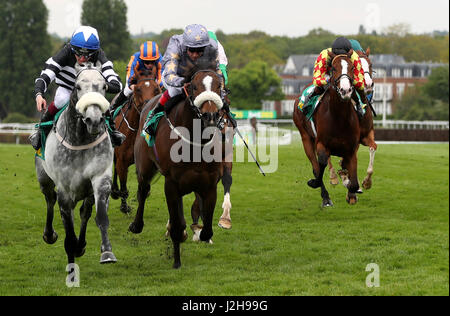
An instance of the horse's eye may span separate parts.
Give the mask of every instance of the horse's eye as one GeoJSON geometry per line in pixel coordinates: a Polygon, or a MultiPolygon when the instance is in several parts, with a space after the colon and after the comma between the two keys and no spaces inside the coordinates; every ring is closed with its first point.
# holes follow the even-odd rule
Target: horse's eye
{"type": "Polygon", "coordinates": [[[192,84],[192,88],[193,90],[197,90],[197,88],[195,84],[192,84]]]}

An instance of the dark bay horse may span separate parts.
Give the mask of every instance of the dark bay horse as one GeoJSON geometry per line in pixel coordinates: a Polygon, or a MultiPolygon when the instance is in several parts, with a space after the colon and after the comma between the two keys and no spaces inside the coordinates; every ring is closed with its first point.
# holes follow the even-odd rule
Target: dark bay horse
{"type": "Polygon", "coordinates": [[[142,109],[145,103],[155,96],[162,92],[157,81],[157,66],[153,67],[137,72],[134,79],[136,83],[134,88],[133,95],[120,111],[115,120],[116,128],[126,136],[125,141],[119,146],[114,149],[114,171],[111,197],[115,199],[121,197],[121,203],[120,210],[124,213],[129,213],[131,209],[127,202],[128,194],[127,183],[128,169],[134,162],[134,144],[139,126],[139,120],[142,109]],[[119,177],[120,183],[120,191],[118,186],[117,177],[119,177]]]}
{"type": "Polygon", "coordinates": [[[293,119],[301,135],[305,153],[311,162],[315,178],[308,181],[308,185],[313,188],[321,188],[322,206],[325,207],[333,205],[323,182],[323,174],[331,155],[342,157],[342,168],[348,170],[349,181],[345,184],[348,190],[346,201],[354,205],[357,201],[356,193],[359,188],[357,173],[357,151],[359,147],[360,134],[359,119],[351,101],[351,96],[353,92],[353,66],[350,59],[353,49],[347,55],[336,55],[331,53],[332,63],[332,69],[330,81],[330,86],[323,97],[320,104],[313,114],[313,125],[298,108],[298,98],[294,106],[293,119]]]}
{"type": "Polygon", "coordinates": [[[102,241],[100,263],[112,263],[116,262],[108,236],[109,222],[107,212],[111,187],[111,181],[113,157],[113,148],[105,124],[104,113],[109,108],[109,103],[104,96],[106,89],[106,82],[101,72],[101,66],[94,68],[91,64],[81,70],[76,64],[77,75],[74,89],[71,95],[70,103],[61,115],[57,123],[48,136],[45,146],[45,160],[35,157],[35,167],[41,190],[45,197],[47,205],[47,220],[43,237],[45,242],[49,244],[55,243],[58,237],[53,228],[54,204],[58,202],[66,234],[64,245],[69,264],[75,263],[75,257],[80,257],[84,254],[86,245],[85,237],[87,224],[92,212],[94,203],[96,208],[96,222],[101,232],[102,241]],[[81,224],[79,238],[75,235],[73,217],[73,211],[78,201],[83,201],[80,211],[81,224]]]}
{"type": "MultiPolygon", "coordinates": [[[[369,163],[366,176],[364,179],[362,184],[363,188],[367,190],[371,188],[372,184],[373,167],[375,154],[377,147],[375,140],[375,135],[373,121],[373,113],[371,108],[367,106],[365,115],[360,121],[360,144],[369,147],[369,163]]],[[[364,73],[365,93],[367,95],[373,94],[374,89],[374,85],[372,63],[369,57],[370,53],[370,47],[365,52],[361,51],[357,51],[361,61],[364,73]]],[[[339,183],[339,181],[330,159],[329,163],[330,177],[330,182],[335,185],[339,183]]],[[[347,181],[347,176],[345,172],[340,174],[344,183],[347,181]]]]}
{"type": "MultiPolygon", "coordinates": [[[[182,199],[184,195],[194,192],[197,196],[192,209],[199,209],[204,226],[198,236],[201,241],[209,242],[213,236],[212,223],[217,197],[217,183],[221,179],[223,171],[223,157],[224,151],[218,153],[216,143],[223,147],[221,134],[217,132],[217,127],[223,119],[222,101],[220,95],[220,89],[221,81],[215,71],[215,67],[194,67],[190,74],[186,76],[186,84],[184,90],[187,97],[177,103],[168,116],[161,119],[157,128],[154,147],[149,147],[142,136],[137,138],[135,144],[135,159],[138,182],[138,200],[139,204],[134,222],[130,224],[129,230],[137,234],[141,232],[144,224],[143,217],[145,201],[150,191],[150,182],[158,170],[165,176],[165,192],[169,215],[168,229],[174,248],[174,268],[179,268],[181,264],[180,253],[180,243],[187,239],[186,226],[183,210],[183,203],[182,199]],[[215,132],[204,138],[202,134],[201,140],[196,139],[196,131],[203,133],[208,130],[215,132]],[[219,159],[206,159],[205,152],[220,154],[219,159]],[[212,143],[214,147],[211,152],[212,143]]],[[[148,113],[158,102],[159,97],[154,97],[145,107],[141,115],[139,127],[139,134],[142,130],[148,113]]]]}

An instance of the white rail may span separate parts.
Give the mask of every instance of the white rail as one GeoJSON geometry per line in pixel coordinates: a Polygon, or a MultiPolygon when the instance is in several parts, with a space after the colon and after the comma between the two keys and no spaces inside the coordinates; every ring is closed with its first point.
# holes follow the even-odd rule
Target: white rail
{"type": "MultiPolygon", "coordinates": [[[[449,130],[449,121],[416,121],[394,120],[386,120],[384,128],[393,129],[440,129],[449,130]]],[[[276,125],[281,124],[293,124],[293,119],[260,119],[257,123],[268,124],[272,124],[276,125]]],[[[374,120],[375,127],[382,128],[383,126],[383,120],[374,120]]],[[[238,124],[248,124],[248,120],[238,120],[238,124]]]]}

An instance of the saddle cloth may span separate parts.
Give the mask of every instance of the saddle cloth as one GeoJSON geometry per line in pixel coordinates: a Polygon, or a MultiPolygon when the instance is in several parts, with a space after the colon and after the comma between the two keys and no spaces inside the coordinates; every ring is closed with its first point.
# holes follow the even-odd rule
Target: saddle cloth
{"type": "Polygon", "coordinates": [[[323,95],[314,96],[309,100],[308,104],[304,104],[304,102],[307,96],[308,95],[313,92],[315,85],[311,85],[306,88],[305,88],[303,92],[299,98],[298,108],[303,112],[308,119],[308,120],[312,121],[312,117],[314,112],[320,101],[323,95]]]}
{"type": "MultiPolygon", "coordinates": [[[[298,108],[303,112],[308,119],[308,120],[312,121],[312,117],[315,111],[315,110],[319,105],[322,98],[325,93],[321,94],[322,95],[312,97],[309,101],[308,104],[304,104],[307,95],[313,92],[314,88],[314,85],[310,85],[309,87],[305,88],[302,94],[299,98],[298,108]]],[[[364,115],[365,114],[366,108],[367,105],[362,103],[361,96],[360,98],[359,93],[356,93],[356,94],[361,105],[363,110],[364,115]]],[[[356,112],[356,105],[354,100],[352,100],[352,103],[356,112]]]]}
{"type": "Polygon", "coordinates": [[[152,109],[148,114],[142,130],[141,135],[145,140],[147,143],[149,147],[154,147],[155,137],[145,132],[145,131],[149,125],[150,126],[150,128],[153,132],[154,135],[156,133],[156,129],[159,123],[160,119],[164,116],[165,112],[163,111],[158,113],[154,116],[153,116],[151,120],[147,120],[153,111],[152,109]]]}
{"type": "Polygon", "coordinates": [[[68,102],[58,111],[53,120],[45,122],[37,123],[35,126],[36,129],[39,129],[41,140],[41,148],[40,148],[36,151],[35,155],[43,160],[45,160],[45,154],[46,134],[44,130],[44,128],[50,128],[51,129],[57,122],[59,118],[62,113],[67,107],[70,103],[68,102]],[[39,128],[42,126],[43,128],[39,128]]]}

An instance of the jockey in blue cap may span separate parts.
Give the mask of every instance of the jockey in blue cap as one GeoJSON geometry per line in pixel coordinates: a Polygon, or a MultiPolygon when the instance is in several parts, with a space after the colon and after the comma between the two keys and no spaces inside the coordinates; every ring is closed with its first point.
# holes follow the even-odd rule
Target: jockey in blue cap
{"type": "MultiPolygon", "coordinates": [[[[38,111],[46,110],[41,119],[41,123],[53,120],[55,114],[69,102],[71,93],[74,88],[76,78],[75,63],[81,65],[87,62],[97,63],[101,64],[101,71],[106,80],[107,88],[107,93],[117,93],[123,88],[118,75],[114,70],[112,62],[108,60],[104,52],[100,47],[100,42],[97,30],[89,26],[81,26],[75,30],[71,38],[70,43],[67,44],[55,55],[47,60],[45,66],[40,75],[35,81],[35,92],[36,106],[38,111]],[[54,80],[58,87],[55,94],[54,101],[47,108],[47,103],[43,95],[47,91],[49,86],[54,80]]],[[[113,145],[116,146],[120,145],[124,139],[124,135],[114,129],[110,134],[113,145]]],[[[41,139],[39,131],[30,136],[30,141],[33,147],[37,150],[41,147],[41,139]]],[[[44,128],[45,133],[49,132],[50,128],[44,128]]]]}

